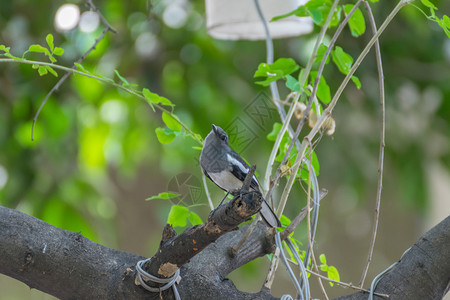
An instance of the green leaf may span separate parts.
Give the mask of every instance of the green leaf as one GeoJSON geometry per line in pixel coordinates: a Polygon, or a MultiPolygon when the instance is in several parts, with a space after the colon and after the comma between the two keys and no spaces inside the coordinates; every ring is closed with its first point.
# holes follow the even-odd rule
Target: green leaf
{"type": "Polygon", "coordinates": [[[437,8],[433,3],[428,0],[421,0],[422,4],[430,8],[430,9],[437,10],[437,8]]]}
{"type": "Polygon", "coordinates": [[[201,218],[195,213],[193,212],[189,212],[188,219],[190,223],[194,226],[196,225],[200,225],[204,223],[203,222],[201,218]]]}
{"type": "Polygon", "coordinates": [[[262,63],[258,66],[258,70],[255,72],[254,77],[265,77],[266,79],[262,81],[257,81],[256,83],[267,87],[270,83],[282,78],[286,76],[299,69],[299,67],[295,61],[291,58],[279,58],[272,64],[262,63]]]}
{"type": "MultiPolygon", "coordinates": [[[[322,61],[325,54],[328,48],[328,46],[321,44],[319,47],[316,57],[314,61],[316,62],[320,62],[322,61]]],[[[330,60],[330,58],[328,55],[326,63],[324,64],[328,64],[330,60]]]]}
{"type": "Polygon", "coordinates": [[[38,68],[38,72],[40,76],[46,75],[48,72],[47,68],[43,66],[41,66],[38,68]]]}
{"type": "MultiPolygon", "coordinates": [[[[305,5],[309,15],[313,20],[314,23],[320,26],[324,25],[328,15],[330,13],[332,2],[328,0],[309,0],[305,5]]],[[[330,27],[333,26],[337,26],[340,20],[340,11],[342,10],[338,6],[335,12],[334,12],[330,23],[330,27]]]]}
{"type": "Polygon", "coordinates": [[[129,83],[124,77],[119,74],[118,70],[114,70],[115,73],[122,82],[123,87],[124,86],[128,86],[129,84],[129,83]]]}
{"type": "Polygon", "coordinates": [[[189,214],[189,210],[185,207],[180,205],[173,205],[170,210],[167,223],[172,225],[174,227],[183,227],[187,225],[186,218],[187,218],[189,214]]]}
{"type": "Polygon", "coordinates": [[[53,52],[54,48],[54,39],[52,34],[48,34],[46,37],[46,40],[49,47],[52,52],[53,52]]]}
{"type": "Polygon", "coordinates": [[[271,22],[286,18],[290,16],[295,15],[300,17],[304,17],[308,16],[308,12],[304,4],[303,6],[300,6],[296,9],[288,13],[278,16],[275,17],[271,19],[271,22]]]}
{"type": "MultiPolygon", "coordinates": [[[[48,56],[50,61],[52,62],[50,63],[55,63],[57,60],[50,54],[48,56]]],[[[46,54],[47,56],[47,53],[46,54]]]]}
{"type": "Polygon", "coordinates": [[[168,192],[162,192],[157,195],[147,198],[146,201],[154,200],[159,199],[165,200],[170,199],[176,198],[176,197],[180,196],[180,194],[168,192]]]}
{"type": "MultiPolygon", "coordinates": [[[[354,37],[357,37],[361,35],[365,32],[366,28],[364,17],[360,9],[358,7],[354,12],[352,16],[350,18],[348,22],[351,32],[354,37]]],[[[353,4],[348,4],[344,6],[344,10],[346,17],[350,12],[354,6],[353,4]]]]}
{"type": "MultiPolygon", "coordinates": [[[[327,104],[331,101],[331,95],[330,88],[326,82],[325,78],[322,75],[318,86],[317,93],[317,97],[323,102],[327,104]]],[[[310,76],[311,76],[311,80],[313,85],[315,84],[315,80],[319,72],[315,71],[311,71],[310,76]]]]}
{"type": "Polygon", "coordinates": [[[359,90],[361,87],[361,83],[358,77],[354,76],[351,77],[351,78],[354,83],[359,90]]]}
{"type": "Polygon", "coordinates": [[[345,53],[343,49],[341,47],[337,46],[336,46],[335,50],[331,51],[333,61],[340,71],[342,74],[347,75],[350,70],[353,63],[353,59],[349,54],[345,53]]]}
{"type": "Polygon", "coordinates": [[[60,47],[55,47],[54,51],[53,52],[54,55],[56,55],[60,56],[64,54],[64,49],[60,47]]]}
{"type": "Polygon", "coordinates": [[[282,124],[277,122],[276,121],[273,125],[273,128],[271,132],[267,135],[267,139],[270,141],[275,141],[277,136],[280,131],[282,127],[282,124]]]}
{"type": "Polygon", "coordinates": [[[54,69],[49,66],[45,66],[48,71],[49,72],[56,77],[58,77],[58,75],[56,71],[54,71],[54,69]]]}
{"type": "Polygon", "coordinates": [[[291,220],[287,217],[284,215],[283,215],[280,217],[280,221],[283,227],[285,227],[289,226],[289,225],[291,222],[291,220]]]}
{"type": "Polygon", "coordinates": [[[159,104],[160,103],[167,106],[175,106],[171,101],[164,97],[158,95],[158,94],[150,92],[148,89],[144,88],[142,91],[144,97],[151,106],[153,107],[152,103],[157,104],[159,104]]]}
{"type": "Polygon", "coordinates": [[[39,65],[37,64],[32,64],[32,68],[34,69],[38,69],[39,67],[39,65]]]}
{"type": "Polygon", "coordinates": [[[294,91],[301,92],[300,85],[299,81],[292,76],[291,75],[287,75],[285,76],[286,80],[286,87],[287,87],[293,91],[294,91]]]}
{"type": "Polygon", "coordinates": [[[79,63],[74,62],[74,64],[77,68],[86,73],[90,74],[90,72],[86,69],[79,63]]]}
{"type": "Polygon", "coordinates": [[[28,50],[30,52],[42,53],[46,53],[50,54],[47,48],[44,47],[38,44],[33,44],[32,46],[31,44],[28,50]]]}
{"type": "MultiPolygon", "coordinates": [[[[329,266],[328,269],[328,278],[336,281],[340,281],[340,276],[338,270],[333,266],[329,266]]],[[[330,282],[330,286],[333,286],[333,284],[334,283],[330,282]]]]}
{"type": "Polygon", "coordinates": [[[9,53],[10,47],[6,47],[5,45],[1,44],[0,47],[0,51],[5,51],[3,52],[9,53]]]}
{"type": "Polygon", "coordinates": [[[171,129],[163,128],[156,128],[155,130],[158,140],[161,144],[169,144],[175,139],[176,135],[171,129]]]}
{"type": "Polygon", "coordinates": [[[162,115],[163,122],[165,123],[167,127],[174,131],[180,131],[182,127],[179,121],[173,116],[165,112],[163,112],[162,115]]]}
{"type": "Polygon", "coordinates": [[[326,258],[325,254],[321,254],[319,257],[320,262],[323,264],[327,264],[326,258]]]}

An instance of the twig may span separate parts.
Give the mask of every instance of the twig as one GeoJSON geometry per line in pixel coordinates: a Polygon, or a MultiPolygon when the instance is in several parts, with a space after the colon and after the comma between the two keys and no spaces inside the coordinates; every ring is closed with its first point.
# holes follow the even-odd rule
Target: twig
{"type": "MultiPolygon", "coordinates": [[[[45,66],[49,66],[56,69],[78,74],[90,78],[95,79],[99,81],[125,91],[145,101],[146,101],[145,97],[140,93],[115,82],[110,81],[110,79],[101,77],[74,69],[67,67],[51,63],[22,59],[24,60],[18,60],[10,58],[4,59],[0,58],[0,63],[6,62],[13,63],[21,63],[25,64],[45,66]]],[[[203,145],[203,141],[185,124],[181,120],[177,120],[184,129],[201,145],[203,145]]],[[[168,110],[164,108],[162,104],[153,103],[152,105],[157,108],[161,111],[173,116],[173,112],[168,110]]]]}
{"type": "MultiPolygon", "coordinates": [[[[238,244],[233,247],[231,247],[231,255],[235,255],[249,237],[256,225],[259,220],[259,215],[260,214],[256,215],[251,224],[242,238],[238,244]]],[[[250,184],[256,169],[256,165],[252,165],[249,170],[244,180],[243,185],[241,189],[244,193],[248,191],[250,184]]]]}
{"type": "MultiPolygon", "coordinates": [[[[92,2],[92,0],[87,0],[87,3],[90,8],[98,14],[101,20],[105,27],[100,36],[95,40],[93,45],[78,59],[76,63],[81,63],[87,56],[91,51],[95,49],[99,42],[104,38],[108,31],[115,33],[117,31],[113,29],[106,20],[97,8],[92,2]]],[[[34,130],[37,119],[39,116],[42,109],[52,94],[57,91],[64,82],[73,72],[67,72],[55,85],[44,98],[35,115],[33,119],[32,127],[31,132],[31,140],[34,141],[34,130]]],[[[75,63],[72,67],[72,70],[76,68],[75,63]]]]}
{"type": "MultiPolygon", "coordinates": [[[[308,159],[309,167],[308,165],[309,172],[309,176],[307,194],[307,226],[308,244],[310,251],[312,260],[312,264],[313,264],[316,270],[316,272],[320,272],[319,271],[315,257],[313,248],[313,244],[311,228],[311,215],[310,217],[311,209],[311,189],[312,163],[312,159],[310,159],[309,161],[308,159]]],[[[321,279],[318,277],[319,286],[320,286],[322,292],[327,300],[329,300],[329,298],[326,292],[321,279]]],[[[312,158],[312,148],[311,141],[308,140],[310,153],[310,157],[312,158]]],[[[308,259],[305,254],[305,267],[308,271],[308,259]]]]}
{"type": "MultiPolygon", "coordinates": [[[[363,287],[372,258],[376,238],[379,220],[382,187],[384,158],[385,138],[385,99],[384,78],[382,61],[380,47],[378,38],[374,44],[379,78],[380,100],[380,146],[379,153],[378,176],[376,204],[374,218],[374,222],[370,244],[367,260],[359,285],[363,287]]],[[[370,6],[368,2],[363,2],[368,13],[369,20],[374,35],[377,31],[376,24],[370,6]]]]}
{"type": "MultiPolygon", "coordinates": [[[[309,273],[313,275],[321,278],[327,281],[332,282],[340,286],[350,288],[368,293],[370,293],[370,291],[366,289],[355,286],[350,283],[347,283],[339,281],[334,280],[329,278],[325,276],[315,272],[311,270],[305,270],[309,273]]],[[[376,295],[380,297],[387,298],[389,298],[389,295],[385,294],[377,293],[373,293],[376,295]]],[[[291,263],[296,264],[296,263],[290,260],[291,263]]]]}
{"type": "Polygon", "coordinates": [[[211,198],[207,185],[206,181],[206,177],[204,173],[202,172],[201,171],[202,175],[202,180],[204,185],[205,191],[209,205],[211,210],[214,210],[214,206],[212,202],[211,198]]]}
{"type": "Polygon", "coordinates": [[[98,14],[102,23],[105,27],[109,28],[110,31],[114,33],[116,33],[118,32],[114,29],[113,28],[104,17],[98,8],[93,4],[92,0],[87,0],[87,4],[92,10],[98,14]]]}
{"type": "Polygon", "coordinates": [[[274,280],[276,272],[279,262],[279,257],[281,249],[277,247],[275,250],[266,278],[263,285],[263,289],[270,290],[274,280]]]}

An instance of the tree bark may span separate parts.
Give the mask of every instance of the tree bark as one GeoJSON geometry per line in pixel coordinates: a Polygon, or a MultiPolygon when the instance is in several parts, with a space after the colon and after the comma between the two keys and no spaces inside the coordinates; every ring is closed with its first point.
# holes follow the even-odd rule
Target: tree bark
{"type": "MultiPolygon", "coordinates": [[[[135,264],[144,257],[108,248],[84,238],[81,234],[62,230],[16,210],[0,207],[0,272],[23,282],[32,287],[62,299],[159,299],[159,293],[150,293],[135,284],[135,264]]],[[[234,257],[230,256],[230,247],[236,244],[245,233],[247,225],[221,236],[201,252],[193,257],[181,267],[181,279],[178,289],[183,300],[190,299],[276,299],[264,290],[258,293],[247,293],[237,290],[232,282],[225,277],[231,272],[249,261],[273,251],[273,233],[264,225],[260,223],[240,250],[234,257]]],[[[422,237],[403,258],[393,271],[383,278],[375,290],[380,293],[389,294],[391,299],[441,299],[447,290],[450,280],[450,216],[422,237]]],[[[357,293],[338,299],[367,299],[367,294],[357,293]]],[[[164,299],[174,299],[170,289],[164,296],[164,299]]]]}
{"type": "MultiPolygon", "coordinates": [[[[442,299],[447,292],[450,286],[450,216],[449,216],[421,237],[403,256],[393,270],[382,278],[375,289],[376,293],[389,294],[389,300],[403,299],[418,300],[425,300],[442,299]]],[[[359,292],[354,294],[349,295],[338,298],[338,300],[367,300],[367,294],[359,292]]],[[[385,298],[374,296],[374,299],[380,300],[385,298]]]]}

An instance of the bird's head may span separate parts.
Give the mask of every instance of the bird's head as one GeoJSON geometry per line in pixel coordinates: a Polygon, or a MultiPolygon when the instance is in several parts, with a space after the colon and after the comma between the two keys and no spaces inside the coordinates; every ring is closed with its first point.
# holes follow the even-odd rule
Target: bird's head
{"type": "Polygon", "coordinates": [[[227,145],[228,145],[228,136],[224,130],[220,127],[213,124],[212,127],[212,131],[217,139],[218,139],[223,142],[227,145]]]}

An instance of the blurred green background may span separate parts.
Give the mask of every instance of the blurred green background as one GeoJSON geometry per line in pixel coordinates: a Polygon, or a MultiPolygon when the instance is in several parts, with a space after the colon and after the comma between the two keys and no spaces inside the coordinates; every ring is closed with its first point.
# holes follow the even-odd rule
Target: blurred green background
{"type": "MultiPolygon", "coordinates": [[[[192,139],[179,137],[170,145],[160,145],[156,138],[155,128],[163,126],[160,112],[153,112],[145,102],[131,95],[88,78],[76,75],[69,78],[49,100],[38,119],[34,143],[30,139],[31,121],[42,100],[58,80],[51,75],[41,77],[28,65],[0,63],[0,205],[18,209],[61,228],[77,232],[106,246],[150,257],[157,249],[162,229],[173,201],[157,200],[146,202],[146,198],[168,190],[175,179],[189,178],[200,194],[184,199],[205,221],[209,211],[201,182],[197,145],[192,139]]],[[[412,7],[405,7],[380,38],[386,84],[386,149],[384,183],[379,231],[373,260],[366,283],[395,260],[423,233],[450,213],[449,185],[450,181],[450,41],[440,29],[412,7]]],[[[110,0],[94,2],[118,34],[109,33],[83,63],[87,69],[112,78],[116,69],[130,81],[168,98],[176,104],[175,112],[191,129],[205,137],[213,123],[225,128],[236,122],[255,123],[244,110],[255,101],[268,99],[269,90],[255,85],[253,75],[259,63],[265,61],[265,45],[263,41],[219,41],[208,36],[205,26],[204,1],[130,1],[110,0]],[[178,12],[176,18],[168,13],[175,7],[178,12]]],[[[329,264],[338,267],[342,281],[358,283],[365,263],[369,244],[376,194],[379,136],[378,74],[372,51],[356,73],[362,83],[361,91],[351,85],[346,89],[333,114],[336,124],[336,134],[322,138],[316,149],[320,164],[319,185],[329,191],[322,203],[315,254],[325,253],[329,264]]],[[[66,2],[45,0],[38,1],[2,1],[0,12],[0,43],[11,47],[14,55],[20,56],[33,43],[45,44],[45,36],[51,32],[55,37],[55,44],[66,49],[58,63],[69,66],[87,50],[103,30],[102,25],[83,28],[81,23],[72,30],[62,31],[56,27],[55,13],[66,2]]],[[[261,128],[253,126],[245,147],[237,150],[258,167],[259,174],[263,176],[272,145],[266,138],[277,118],[273,114],[261,128]]],[[[317,28],[310,35],[274,41],[276,57],[292,57],[304,67],[317,35],[317,28]]],[[[268,263],[267,258],[261,258],[230,274],[238,288],[247,291],[260,290],[268,263]]],[[[49,299],[53,297],[28,288],[24,284],[0,275],[0,299],[49,299]]],[[[355,58],[371,37],[368,33],[355,40],[347,29],[337,43],[355,58]]],[[[292,219],[305,204],[305,194],[298,184],[290,199],[285,214],[292,219]]],[[[284,268],[280,266],[273,290],[275,296],[294,292],[284,268]]],[[[377,24],[381,23],[397,1],[381,1],[372,5],[377,24]]],[[[330,64],[324,72],[333,92],[344,77],[330,64]]],[[[450,12],[450,2],[433,0],[441,14],[450,12]]],[[[336,286],[327,290],[332,297],[353,292],[336,286]]],[[[224,195],[217,187],[208,185],[217,204],[224,195]]],[[[71,1],[84,13],[88,9],[83,1],[71,1]]],[[[305,236],[304,227],[295,232],[299,240],[305,236]]],[[[44,60],[44,56],[29,54],[26,58],[44,60]]],[[[283,98],[287,90],[280,85],[283,98]]],[[[316,288],[314,296],[323,297],[316,288]]]]}

